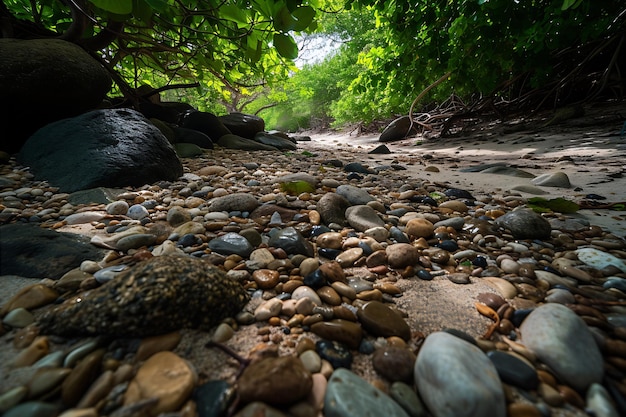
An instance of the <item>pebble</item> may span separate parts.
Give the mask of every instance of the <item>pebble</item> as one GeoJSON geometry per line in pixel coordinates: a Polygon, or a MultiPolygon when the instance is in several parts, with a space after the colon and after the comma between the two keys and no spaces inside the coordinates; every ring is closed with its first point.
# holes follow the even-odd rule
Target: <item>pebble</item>
{"type": "Polygon", "coordinates": [[[609,253],[593,248],[583,248],[575,251],[578,258],[582,262],[599,270],[603,269],[609,266],[613,266],[619,269],[623,272],[626,272],[626,263],[622,260],[609,253]]]}
{"type": "Polygon", "coordinates": [[[516,239],[548,239],[552,230],[550,224],[545,218],[531,210],[527,209],[519,209],[507,213],[497,218],[495,224],[501,227],[508,229],[516,239]]]}
{"type": "Polygon", "coordinates": [[[369,229],[380,227],[384,227],[385,225],[384,221],[379,217],[376,211],[369,206],[365,205],[356,205],[350,207],[344,212],[348,223],[357,231],[363,232],[369,229]]]}
{"type": "Polygon", "coordinates": [[[305,350],[299,357],[303,364],[306,369],[313,374],[318,373],[321,369],[322,364],[320,356],[313,350],[305,350]]]}
{"type": "Polygon", "coordinates": [[[525,390],[532,390],[537,388],[539,381],[536,370],[522,360],[506,352],[494,350],[487,353],[487,357],[491,360],[495,367],[502,382],[519,387],[525,390]]]}
{"type": "Polygon", "coordinates": [[[364,380],[349,370],[342,368],[334,371],[328,383],[324,403],[324,408],[325,416],[330,417],[351,417],[355,416],[372,417],[384,416],[391,417],[407,417],[408,415],[401,407],[386,394],[374,387],[364,380]]]}
{"type": "Polygon", "coordinates": [[[598,347],[591,333],[583,320],[568,308],[559,304],[549,303],[536,308],[522,323],[520,329],[524,345],[534,352],[540,360],[550,367],[561,379],[580,391],[587,389],[592,383],[601,381],[604,374],[603,359],[598,347]]]}
{"type": "Polygon", "coordinates": [[[229,232],[224,235],[211,240],[208,245],[211,250],[223,255],[232,255],[234,254],[246,258],[251,254],[254,249],[247,239],[237,233],[229,232]]]}
{"type": "Polygon", "coordinates": [[[148,216],[149,214],[148,210],[142,205],[138,204],[133,204],[135,205],[130,206],[126,214],[126,215],[132,219],[136,220],[140,220],[148,216]]]}
{"type": "Polygon", "coordinates": [[[411,417],[422,417],[426,416],[426,411],[420,399],[412,387],[400,381],[393,383],[390,387],[389,394],[406,412],[411,417]]]}
{"type": "Polygon", "coordinates": [[[143,363],[130,383],[124,395],[124,405],[131,405],[147,399],[156,398],[157,402],[150,412],[151,416],[176,411],[188,400],[196,384],[198,377],[187,361],[172,352],[166,351],[156,353],[143,363]]]}
{"type": "Polygon", "coordinates": [[[272,358],[266,358],[251,364],[246,368],[238,380],[238,393],[241,402],[245,404],[256,401],[260,401],[275,406],[281,406],[293,404],[305,398],[311,390],[313,383],[311,374],[299,359],[291,356],[272,358]]]}
{"type": "Polygon", "coordinates": [[[372,357],[372,363],[375,370],[381,375],[391,382],[402,382],[411,383],[413,376],[413,370],[416,358],[414,354],[408,349],[401,347],[387,346],[376,350],[372,357]]]}
{"type": "Polygon", "coordinates": [[[619,417],[620,414],[616,410],[610,395],[603,386],[598,383],[592,383],[587,391],[586,398],[586,409],[592,412],[595,417],[619,417]]]}
{"type": "Polygon", "coordinates": [[[129,205],[126,201],[122,200],[119,200],[108,204],[105,208],[106,212],[111,215],[126,215],[129,209],[129,205]]]}
{"type": "Polygon", "coordinates": [[[479,348],[457,337],[445,332],[435,332],[428,336],[420,349],[414,369],[414,376],[420,396],[430,411],[437,417],[476,417],[483,416],[506,417],[506,404],[503,389],[494,365],[479,348]]]}
{"type": "Polygon", "coordinates": [[[17,308],[12,310],[3,318],[2,323],[10,327],[17,328],[22,328],[28,326],[34,322],[34,317],[32,313],[27,310],[23,308],[17,308]]]}
{"type": "Polygon", "coordinates": [[[383,303],[378,301],[369,301],[362,306],[357,312],[359,319],[365,330],[375,336],[388,337],[393,336],[397,336],[407,341],[411,338],[411,332],[410,328],[404,319],[399,314],[383,303]]]}
{"type": "Polygon", "coordinates": [[[363,336],[361,326],[354,322],[341,319],[332,319],[334,320],[317,322],[311,326],[311,331],[322,338],[342,343],[353,349],[358,348],[363,336]]]}
{"type": "Polygon", "coordinates": [[[365,205],[369,202],[375,200],[367,191],[361,188],[354,186],[346,184],[342,184],[337,187],[336,192],[339,195],[343,197],[352,205],[365,205]]]}
{"type": "Polygon", "coordinates": [[[408,243],[396,243],[398,244],[389,245],[385,250],[386,260],[391,268],[397,269],[401,269],[415,264],[419,256],[418,248],[408,243]]]}

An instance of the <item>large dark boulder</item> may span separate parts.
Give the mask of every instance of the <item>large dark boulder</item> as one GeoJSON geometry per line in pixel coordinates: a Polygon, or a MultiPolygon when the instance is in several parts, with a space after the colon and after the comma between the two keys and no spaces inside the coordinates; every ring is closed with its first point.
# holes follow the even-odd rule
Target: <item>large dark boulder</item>
{"type": "Polygon", "coordinates": [[[235,112],[220,117],[220,119],[225,126],[234,134],[249,139],[253,139],[256,134],[265,130],[265,123],[263,119],[258,116],[235,112]]]}
{"type": "Polygon", "coordinates": [[[107,71],[85,51],[75,44],[56,39],[38,39],[32,40],[0,39],[0,101],[3,105],[0,111],[0,125],[4,132],[11,131],[11,135],[5,134],[0,148],[11,153],[18,152],[23,143],[38,129],[51,122],[65,118],[75,116],[98,106],[111,88],[111,79],[107,71]]]}
{"type": "Polygon", "coordinates": [[[112,187],[137,186],[161,180],[175,180],[184,173],[181,163],[172,147],[160,131],[139,113],[129,109],[108,109],[92,111],[77,117],[61,120],[48,125],[39,130],[24,144],[18,158],[20,163],[29,167],[37,179],[44,180],[66,192],[98,187],[112,187]]]}
{"type": "Polygon", "coordinates": [[[416,124],[411,128],[411,119],[407,116],[403,116],[394,120],[384,129],[379,138],[379,142],[389,142],[403,139],[409,136],[409,135],[417,133],[416,124]]]}
{"type": "Polygon", "coordinates": [[[267,145],[272,146],[278,149],[283,150],[296,150],[297,148],[296,144],[289,140],[279,136],[270,134],[266,132],[258,132],[254,137],[254,141],[267,145]]]}
{"type": "Polygon", "coordinates": [[[105,251],[92,245],[89,238],[71,233],[64,233],[42,228],[35,224],[21,223],[0,226],[0,275],[15,275],[32,278],[46,278],[57,279],[70,270],[79,266],[83,260],[99,261],[104,255],[105,251]]]}
{"type": "Polygon", "coordinates": [[[225,127],[220,118],[212,113],[200,111],[192,111],[184,114],[181,120],[180,126],[184,128],[200,131],[206,135],[214,142],[218,140],[223,136],[232,132],[226,127],[225,127]]]}

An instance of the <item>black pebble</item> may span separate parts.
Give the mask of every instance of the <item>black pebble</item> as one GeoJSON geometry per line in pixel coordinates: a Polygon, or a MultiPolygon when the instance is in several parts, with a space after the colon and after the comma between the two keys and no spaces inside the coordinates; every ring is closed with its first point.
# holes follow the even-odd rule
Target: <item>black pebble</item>
{"type": "Polygon", "coordinates": [[[324,340],[321,340],[316,343],[316,351],[322,359],[327,360],[335,369],[342,368],[350,369],[353,360],[353,356],[347,347],[337,342],[324,340]]]}

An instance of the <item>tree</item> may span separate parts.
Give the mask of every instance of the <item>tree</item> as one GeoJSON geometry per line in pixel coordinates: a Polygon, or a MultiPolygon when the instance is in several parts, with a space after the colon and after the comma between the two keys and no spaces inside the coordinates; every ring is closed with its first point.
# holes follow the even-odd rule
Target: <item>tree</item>
{"type": "Polygon", "coordinates": [[[316,10],[310,5],[297,0],[208,0],[204,1],[184,0],[61,0],[42,3],[25,0],[6,0],[0,9],[2,36],[21,38],[57,37],[80,45],[98,59],[109,69],[119,89],[127,98],[135,100],[134,89],[151,78],[169,84],[190,80],[197,81],[204,90],[211,89],[218,91],[225,97],[240,94],[273,80],[286,77],[298,52],[292,33],[314,30],[316,10]]]}

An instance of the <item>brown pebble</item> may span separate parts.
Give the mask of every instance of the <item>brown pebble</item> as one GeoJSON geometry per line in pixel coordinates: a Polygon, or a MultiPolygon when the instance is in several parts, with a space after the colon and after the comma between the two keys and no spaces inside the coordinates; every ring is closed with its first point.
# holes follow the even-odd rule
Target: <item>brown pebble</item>
{"type": "Polygon", "coordinates": [[[114,385],[115,376],[113,371],[107,370],[100,375],[92,384],[76,406],[76,408],[82,408],[95,407],[97,403],[108,395],[114,385]]]}
{"type": "Polygon", "coordinates": [[[327,262],[322,264],[319,268],[324,277],[331,283],[337,281],[342,282],[347,284],[347,280],[344,272],[342,268],[337,261],[327,262]]]}
{"type": "Polygon", "coordinates": [[[333,306],[339,306],[341,303],[341,297],[332,287],[328,286],[323,286],[316,291],[322,301],[327,304],[333,306]]]}
{"type": "Polygon", "coordinates": [[[541,369],[537,369],[537,374],[539,378],[540,381],[545,383],[553,387],[556,387],[557,385],[555,377],[553,375],[546,371],[541,369]]]}
{"type": "Polygon", "coordinates": [[[257,284],[258,288],[265,290],[273,289],[279,282],[280,275],[278,271],[267,269],[260,269],[255,271],[251,274],[253,279],[257,284]]]}
{"type": "Polygon", "coordinates": [[[494,310],[498,310],[498,309],[507,302],[500,295],[493,293],[480,293],[477,297],[478,301],[486,305],[494,310]]]}
{"type": "Polygon", "coordinates": [[[157,352],[173,350],[179,343],[182,337],[180,332],[176,331],[162,335],[149,337],[142,339],[142,340],[135,356],[137,361],[144,361],[157,352]]]}
{"type": "Polygon", "coordinates": [[[559,392],[552,386],[545,383],[540,383],[537,389],[538,393],[544,400],[547,404],[554,407],[558,407],[562,405],[564,401],[562,397],[559,392]]]}
{"type": "Polygon", "coordinates": [[[322,338],[343,343],[352,349],[357,349],[362,339],[362,330],[360,325],[350,321],[338,319],[334,319],[330,321],[323,321],[315,323],[311,326],[311,331],[322,338]]]}
{"type": "Polygon", "coordinates": [[[17,308],[23,308],[27,310],[31,310],[48,304],[56,300],[60,295],[53,289],[42,284],[34,284],[23,288],[14,295],[0,310],[0,317],[4,317],[9,312],[17,308]]]}
{"type": "Polygon", "coordinates": [[[310,350],[314,350],[315,348],[315,342],[311,339],[308,337],[302,337],[298,342],[296,346],[296,351],[299,357],[304,351],[310,350]]]}
{"type": "Polygon", "coordinates": [[[542,417],[543,415],[537,407],[532,404],[528,403],[521,403],[512,403],[508,405],[507,410],[507,417],[542,417]]]}
{"type": "Polygon", "coordinates": [[[33,342],[26,348],[19,353],[15,358],[13,362],[13,367],[17,368],[20,367],[29,366],[33,364],[37,361],[45,356],[49,353],[49,341],[47,336],[40,336],[35,338],[33,342]]]}
{"type": "Polygon", "coordinates": [[[372,363],[375,370],[387,379],[392,382],[400,381],[410,383],[413,377],[413,372],[416,356],[409,350],[405,348],[391,346],[387,346],[375,351],[372,357],[372,363]]]}
{"type": "Polygon", "coordinates": [[[33,341],[39,334],[39,327],[31,325],[21,329],[17,330],[13,338],[13,346],[18,349],[23,349],[30,345],[33,341]]]}
{"type": "Polygon", "coordinates": [[[100,372],[105,349],[99,349],[84,357],[72,370],[72,371],[64,381],[62,385],[62,391],[61,395],[63,402],[66,406],[73,407],[79,402],[89,387],[98,376],[100,372]]]}
{"type": "Polygon", "coordinates": [[[557,387],[559,394],[563,397],[564,401],[580,409],[584,409],[585,405],[585,401],[583,399],[575,390],[568,386],[564,385],[558,385],[557,387]]]}

